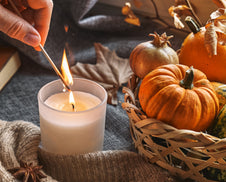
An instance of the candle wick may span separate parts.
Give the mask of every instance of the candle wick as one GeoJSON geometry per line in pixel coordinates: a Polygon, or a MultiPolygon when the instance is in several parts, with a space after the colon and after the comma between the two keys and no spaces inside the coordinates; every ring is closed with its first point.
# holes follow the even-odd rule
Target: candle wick
{"type": "Polygon", "coordinates": [[[77,111],[75,109],[75,105],[73,103],[72,106],[73,111],[77,111]]]}

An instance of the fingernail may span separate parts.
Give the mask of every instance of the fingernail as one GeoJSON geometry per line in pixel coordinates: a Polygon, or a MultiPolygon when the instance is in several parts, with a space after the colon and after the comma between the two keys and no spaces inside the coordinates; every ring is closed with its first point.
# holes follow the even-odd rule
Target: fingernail
{"type": "Polygon", "coordinates": [[[23,38],[23,39],[25,43],[34,47],[37,47],[40,43],[41,40],[39,36],[35,34],[29,33],[23,38]]]}

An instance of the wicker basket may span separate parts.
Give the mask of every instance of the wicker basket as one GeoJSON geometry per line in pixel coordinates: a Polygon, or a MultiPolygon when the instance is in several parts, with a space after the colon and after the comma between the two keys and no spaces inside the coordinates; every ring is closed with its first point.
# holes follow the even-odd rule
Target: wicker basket
{"type": "Polygon", "coordinates": [[[170,172],[171,174],[179,176],[183,179],[191,179],[202,182],[207,181],[219,181],[219,174],[222,181],[226,181],[226,138],[220,139],[205,133],[188,130],[179,130],[160,121],[152,118],[148,118],[142,111],[140,108],[138,98],[137,99],[140,79],[133,75],[128,82],[128,86],[123,88],[123,93],[125,93],[124,102],[122,105],[123,109],[127,112],[130,122],[130,132],[136,148],[140,154],[146,157],[151,163],[155,163],[170,172]],[[224,171],[225,175],[223,178],[221,171],[224,171]]]}

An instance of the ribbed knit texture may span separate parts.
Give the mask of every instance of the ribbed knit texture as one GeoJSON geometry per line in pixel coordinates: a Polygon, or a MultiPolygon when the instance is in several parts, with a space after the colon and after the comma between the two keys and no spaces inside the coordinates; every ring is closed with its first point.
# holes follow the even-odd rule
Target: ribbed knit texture
{"type": "Polygon", "coordinates": [[[43,165],[43,173],[48,174],[46,178],[41,180],[43,181],[53,182],[57,180],[63,182],[128,182],[126,181],[135,182],[156,182],[169,181],[173,182],[176,181],[168,172],[155,165],[148,163],[146,160],[136,153],[127,151],[102,151],[93,153],[78,155],[58,155],[49,153],[39,148],[40,138],[40,131],[39,127],[29,122],[21,121],[5,122],[7,121],[0,121],[0,182],[12,182],[17,181],[7,170],[15,167],[19,167],[19,161],[31,162],[35,165],[43,165]]]}
{"type": "MultiPolygon", "coordinates": [[[[12,182],[17,181],[7,170],[15,167],[19,167],[19,161],[25,161],[30,163],[31,162],[35,165],[39,164],[37,155],[38,147],[38,146],[40,142],[40,131],[39,127],[38,127],[33,124],[29,122],[19,121],[10,122],[2,121],[0,119],[0,176],[0,182],[12,182]]],[[[41,181],[56,182],[50,176],[46,176],[48,177],[41,181]]]]}

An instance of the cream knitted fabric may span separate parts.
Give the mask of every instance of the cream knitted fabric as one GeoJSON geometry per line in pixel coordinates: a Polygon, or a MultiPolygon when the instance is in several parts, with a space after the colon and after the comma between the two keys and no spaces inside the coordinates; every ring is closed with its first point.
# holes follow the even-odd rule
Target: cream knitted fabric
{"type": "Polygon", "coordinates": [[[43,171],[48,174],[47,178],[41,180],[43,181],[53,182],[57,180],[63,182],[77,182],[75,181],[84,182],[125,182],[129,181],[132,182],[159,182],[168,181],[173,182],[177,180],[168,174],[168,172],[155,165],[153,165],[144,160],[141,156],[133,152],[125,151],[104,151],[81,155],[73,155],[67,156],[50,154],[38,147],[40,142],[40,128],[30,122],[20,121],[7,122],[0,120],[0,182],[11,182],[18,181],[6,170],[19,166],[19,161],[33,162],[34,165],[43,165],[43,171]]]}
{"type": "MultiPolygon", "coordinates": [[[[15,167],[19,167],[19,161],[33,162],[34,165],[38,165],[38,160],[37,154],[38,146],[40,142],[40,129],[32,123],[21,121],[8,122],[0,120],[0,182],[12,182],[17,181],[7,170],[15,167]]],[[[46,176],[48,177],[41,181],[56,182],[50,176],[46,176]]]]}

